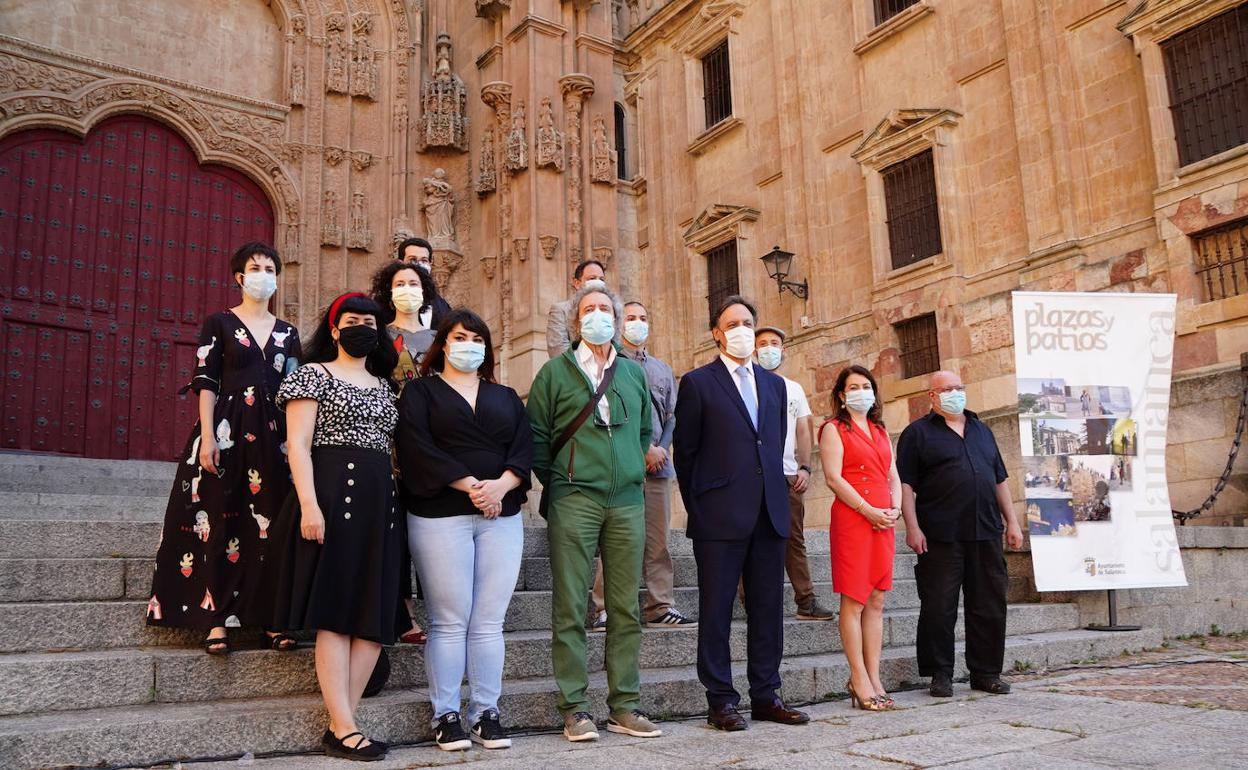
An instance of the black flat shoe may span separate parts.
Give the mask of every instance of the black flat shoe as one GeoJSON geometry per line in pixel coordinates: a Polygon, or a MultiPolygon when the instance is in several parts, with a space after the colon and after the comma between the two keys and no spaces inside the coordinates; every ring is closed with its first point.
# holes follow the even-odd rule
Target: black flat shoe
{"type": "Polygon", "coordinates": [[[970,678],[970,685],[971,689],[997,695],[1005,695],[1011,692],[1011,685],[1005,682],[999,677],[976,679],[978,678],[970,678]]]}
{"type": "Polygon", "coordinates": [[[322,743],[326,754],[337,758],[359,761],[377,761],[385,758],[388,746],[371,741],[367,746],[359,747],[358,743],[368,740],[360,731],[352,732],[340,739],[327,730],[322,739],[322,743]],[[356,736],[360,737],[356,747],[347,746],[346,741],[356,736]]]}
{"type": "Polygon", "coordinates": [[[929,688],[929,693],[932,697],[947,698],[952,697],[952,678],[950,674],[938,672],[932,676],[929,688]]]}

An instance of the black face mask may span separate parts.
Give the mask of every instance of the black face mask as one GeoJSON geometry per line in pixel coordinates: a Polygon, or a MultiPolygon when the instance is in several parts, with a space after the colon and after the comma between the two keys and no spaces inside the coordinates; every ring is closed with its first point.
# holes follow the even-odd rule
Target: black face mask
{"type": "Polygon", "coordinates": [[[376,349],[378,342],[378,334],[376,329],[365,325],[354,325],[340,328],[339,343],[344,351],[349,355],[355,358],[364,358],[376,349]]]}

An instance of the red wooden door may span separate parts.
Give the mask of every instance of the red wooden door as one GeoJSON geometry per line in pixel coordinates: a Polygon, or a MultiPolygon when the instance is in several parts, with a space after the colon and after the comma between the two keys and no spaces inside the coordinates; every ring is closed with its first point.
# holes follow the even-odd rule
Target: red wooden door
{"type": "Polygon", "coordinates": [[[227,265],[232,251],[247,240],[272,241],[274,214],[260,187],[230,168],[198,165],[190,146],[168,126],[140,116],[120,116],[101,123],[83,139],[59,131],[40,129],[21,132],[0,141],[0,394],[0,447],[105,458],[170,459],[178,453],[197,412],[194,400],[175,392],[190,379],[199,327],[205,315],[236,303],[227,265]]]}

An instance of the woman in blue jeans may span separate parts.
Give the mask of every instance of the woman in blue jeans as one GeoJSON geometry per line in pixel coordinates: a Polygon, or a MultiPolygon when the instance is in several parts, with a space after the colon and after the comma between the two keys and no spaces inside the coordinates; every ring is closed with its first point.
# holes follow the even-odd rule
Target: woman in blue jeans
{"type": "Polygon", "coordinates": [[[396,437],[411,551],[423,589],[429,625],[425,659],[434,716],[434,737],[441,750],[466,750],[474,740],[488,749],[511,747],[498,711],[504,660],[503,621],[517,581],[523,546],[523,524],[518,514],[530,485],[532,438],[525,408],[515,390],[494,382],[492,346],[488,327],[478,315],[461,308],[447,314],[422,363],[422,376],[407,383],[399,402],[400,421],[396,437]],[[466,670],[470,684],[467,733],[460,719],[460,686],[466,670]]]}

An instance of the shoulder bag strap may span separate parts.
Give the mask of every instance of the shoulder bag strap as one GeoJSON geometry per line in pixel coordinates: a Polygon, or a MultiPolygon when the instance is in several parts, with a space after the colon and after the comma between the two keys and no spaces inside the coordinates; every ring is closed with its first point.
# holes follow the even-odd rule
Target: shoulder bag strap
{"type": "Polygon", "coordinates": [[[612,381],[615,374],[617,362],[608,367],[599,386],[589,401],[561,434],[551,448],[550,456],[552,460],[562,449],[595,410],[612,381]]]}

